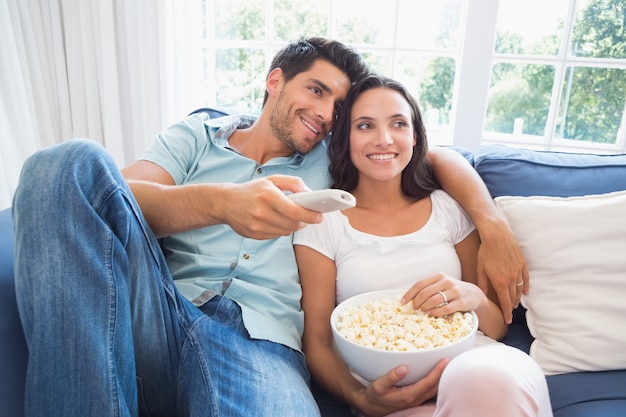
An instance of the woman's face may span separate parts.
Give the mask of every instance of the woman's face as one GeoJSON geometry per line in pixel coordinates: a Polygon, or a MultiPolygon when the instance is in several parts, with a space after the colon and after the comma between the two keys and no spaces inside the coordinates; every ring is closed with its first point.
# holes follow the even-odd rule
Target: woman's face
{"type": "Polygon", "coordinates": [[[388,181],[399,177],[411,159],[416,141],[412,121],[411,107],[402,95],[394,90],[382,87],[368,90],[360,94],[353,104],[350,117],[350,155],[353,162],[360,174],[360,182],[369,179],[377,181],[388,181]]]}

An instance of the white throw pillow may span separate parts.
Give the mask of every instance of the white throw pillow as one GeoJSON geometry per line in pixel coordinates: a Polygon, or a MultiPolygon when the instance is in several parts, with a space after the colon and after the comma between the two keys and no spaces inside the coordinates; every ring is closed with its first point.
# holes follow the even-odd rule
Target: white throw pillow
{"type": "Polygon", "coordinates": [[[530,354],[539,364],[547,375],[579,371],[626,369],[626,191],[606,194],[564,198],[554,197],[497,197],[496,204],[506,217],[524,253],[528,265],[530,280],[530,293],[522,297],[522,305],[528,309],[526,316],[530,332],[535,339],[531,346],[530,354]]]}

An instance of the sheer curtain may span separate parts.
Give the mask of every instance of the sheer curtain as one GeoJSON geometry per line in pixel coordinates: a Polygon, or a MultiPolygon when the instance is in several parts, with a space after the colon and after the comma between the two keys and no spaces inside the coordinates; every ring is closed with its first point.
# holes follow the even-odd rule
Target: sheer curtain
{"type": "Polygon", "coordinates": [[[0,209],[10,206],[21,167],[26,158],[37,150],[71,138],[84,137],[95,141],[106,147],[120,167],[130,164],[144,151],[161,129],[181,118],[191,110],[204,104],[204,98],[198,96],[202,80],[201,9],[200,0],[178,2],[174,0],[48,0],[0,0],[0,92],[0,209]]]}

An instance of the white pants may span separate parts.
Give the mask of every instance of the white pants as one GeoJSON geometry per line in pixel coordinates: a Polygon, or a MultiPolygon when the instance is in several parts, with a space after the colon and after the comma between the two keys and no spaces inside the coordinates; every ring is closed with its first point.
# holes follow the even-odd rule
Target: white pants
{"type": "Polygon", "coordinates": [[[476,348],[460,355],[451,360],[444,372],[440,381],[437,400],[429,401],[421,406],[392,413],[389,417],[553,417],[545,376],[539,366],[526,354],[518,349],[499,343],[476,348]]]}

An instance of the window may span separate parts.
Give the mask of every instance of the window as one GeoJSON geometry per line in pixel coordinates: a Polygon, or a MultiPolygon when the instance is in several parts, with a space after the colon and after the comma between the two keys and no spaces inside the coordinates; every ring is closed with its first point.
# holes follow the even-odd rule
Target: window
{"type": "Polygon", "coordinates": [[[593,148],[598,152],[624,151],[624,112],[626,100],[626,7],[623,0],[527,0],[523,2],[511,1],[499,1],[497,32],[491,71],[483,140],[514,143],[541,148],[573,150],[593,148]],[[525,10],[541,10],[541,13],[529,13],[525,10]]]}
{"type": "Polygon", "coordinates": [[[206,104],[234,111],[259,112],[264,92],[264,78],[274,53],[288,42],[300,37],[327,36],[348,43],[361,52],[372,69],[402,81],[420,102],[431,143],[457,145],[474,148],[483,143],[502,143],[539,149],[592,151],[602,153],[625,152],[624,110],[626,103],[626,7],[621,0],[480,0],[445,0],[434,2],[430,0],[319,0],[313,4],[305,0],[202,0],[204,24],[204,63],[206,104]]]}

